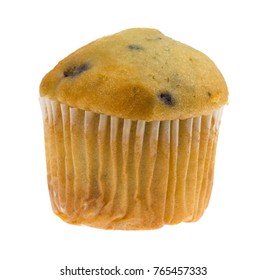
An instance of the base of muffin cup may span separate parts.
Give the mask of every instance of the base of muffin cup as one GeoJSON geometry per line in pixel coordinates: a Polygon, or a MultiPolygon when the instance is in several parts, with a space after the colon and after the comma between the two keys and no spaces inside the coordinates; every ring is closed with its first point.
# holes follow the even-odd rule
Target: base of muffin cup
{"type": "Polygon", "coordinates": [[[82,224],[105,229],[127,229],[127,230],[160,228],[165,224],[177,224],[181,222],[190,222],[198,220],[202,215],[208,204],[212,190],[215,156],[219,128],[222,112],[222,108],[208,115],[184,120],[154,121],[148,122],[142,120],[136,121],[77,109],[42,96],[40,100],[43,114],[48,185],[52,207],[54,212],[65,221],[72,224],[82,224]]]}

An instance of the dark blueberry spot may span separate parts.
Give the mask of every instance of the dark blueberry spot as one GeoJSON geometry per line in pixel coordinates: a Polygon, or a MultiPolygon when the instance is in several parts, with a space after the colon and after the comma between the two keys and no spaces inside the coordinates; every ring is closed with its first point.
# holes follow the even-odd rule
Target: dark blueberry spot
{"type": "Polygon", "coordinates": [[[87,63],[83,63],[85,64],[82,64],[78,66],[74,66],[64,71],[64,77],[73,77],[77,76],[83,72],[91,68],[91,64],[87,63]]]}
{"type": "Polygon", "coordinates": [[[128,48],[131,50],[139,51],[143,51],[144,49],[142,46],[134,44],[130,44],[129,46],[128,44],[128,48]]]}
{"type": "Polygon", "coordinates": [[[212,94],[209,92],[207,93],[210,98],[212,94]]]}
{"type": "Polygon", "coordinates": [[[167,91],[160,93],[159,98],[160,96],[160,98],[164,103],[165,104],[169,106],[175,106],[176,103],[174,99],[171,94],[172,93],[170,93],[167,91]]]}

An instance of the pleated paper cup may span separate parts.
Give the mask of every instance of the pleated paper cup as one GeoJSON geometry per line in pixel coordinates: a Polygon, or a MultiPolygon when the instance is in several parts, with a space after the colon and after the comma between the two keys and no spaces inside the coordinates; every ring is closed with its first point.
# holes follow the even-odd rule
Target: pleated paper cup
{"type": "Polygon", "coordinates": [[[83,224],[95,227],[109,229],[152,229],[161,227],[165,224],[174,224],[195,221],[201,217],[208,204],[212,189],[216,148],[222,108],[206,116],[201,116],[184,120],[155,121],[131,120],[77,109],[50,99],[46,97],[41,97],[40,101],[43,113],[47,172],[49,190],[53,211],[66,222],[73,224],[83,224]]]}

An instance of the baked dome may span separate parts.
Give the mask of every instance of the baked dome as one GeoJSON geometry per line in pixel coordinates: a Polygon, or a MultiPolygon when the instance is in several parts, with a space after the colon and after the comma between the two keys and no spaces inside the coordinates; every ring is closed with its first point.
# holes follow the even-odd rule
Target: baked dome
{"type": "Polygon", "coordinates": [[[207,56],[191,47],[167,37],[157,30],[146,28],[132,28],[97,40],[84,46],[68,56],[57,64],[43,79],[40,86],[40,95],[48,97],[73,107],[98,113],[136,120],[143,120],[147,121],[160,120],[183,119],[208,114],[226,104],[228,99],[228,91],[224,78],[216,66],[207,56]]]}

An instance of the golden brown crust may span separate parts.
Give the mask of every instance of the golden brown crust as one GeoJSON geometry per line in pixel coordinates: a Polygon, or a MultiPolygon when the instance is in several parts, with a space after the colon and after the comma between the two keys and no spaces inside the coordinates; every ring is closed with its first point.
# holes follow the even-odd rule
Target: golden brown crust
{"type": "Polygon", "coordinates": [[[190,47],[165,36],[157,30],[145,28],[136,28],[126,30],[116,34],[99,39],[79,49],[64,59],[51,71],[43,79],[40,86],[40,95],[45,96],[79,109],[136,120],[143,120],[147,121],[158,120],[184,119],[202,115],[206,115],[227,103],[228,97],[228,90],[223,77],[213,62],[204,54],[190,47]]]}

